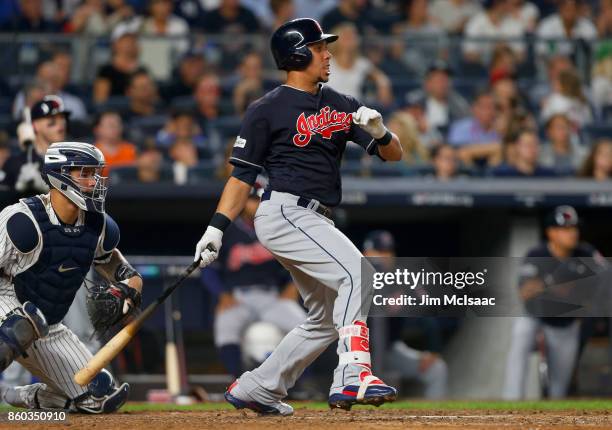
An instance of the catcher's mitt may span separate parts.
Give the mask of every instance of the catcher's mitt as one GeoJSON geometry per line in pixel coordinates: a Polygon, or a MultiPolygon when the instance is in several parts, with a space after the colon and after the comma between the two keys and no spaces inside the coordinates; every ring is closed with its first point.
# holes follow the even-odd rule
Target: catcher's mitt
{"type": "Polygon", "coordinates": [[[116,325],[124,322],[140,310],[141,298],[141,294],[136,290],[128,286],[126,281],[113,284],[106,282],[88,285],[88,294],[86,304],[88,313],[94,328],[97,333],[104,333],[111,328],[116,325]]]}

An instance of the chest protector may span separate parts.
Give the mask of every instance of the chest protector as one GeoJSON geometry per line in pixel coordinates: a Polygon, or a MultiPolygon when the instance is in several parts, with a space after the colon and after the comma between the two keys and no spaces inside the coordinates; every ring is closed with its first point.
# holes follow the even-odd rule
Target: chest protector
{"type": "Polygon", "coordinates": [[[16,295],[20,302],[31,301],[43,312],[49,324],[54,324],[59,322],[64,318],[87,274],[93,261],[98,242],[104,223],[104,214],[92,212],[85,212],[85,223],[79,226],[54,225],[50,220],[42,202],[37,196],[21,200],[27,204],[39,226],[42,236],[42,248],[38,261],[27,270],[14,277],[13,281],[16,295]]]}

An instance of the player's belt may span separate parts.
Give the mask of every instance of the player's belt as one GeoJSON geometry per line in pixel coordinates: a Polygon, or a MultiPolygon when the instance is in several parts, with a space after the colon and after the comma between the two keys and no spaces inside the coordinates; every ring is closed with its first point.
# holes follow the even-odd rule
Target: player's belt
{"type": "Polygon", "coordinates": [[[320,203],[318,200],[305,198],[306,197],[297,196],[287,193],[283,193],[270,190],[267,190],[262,194],[261,201],[271,200],[275,200],[277,196],[281,196],[286,197],[286,200],[290,200],[294,203],[301,207],[313,210],[318,213],[330,219],[332,215],[332,209],[320,203]],[[272,198],[272,193],[274,193],[276,197],[272,198]]]}

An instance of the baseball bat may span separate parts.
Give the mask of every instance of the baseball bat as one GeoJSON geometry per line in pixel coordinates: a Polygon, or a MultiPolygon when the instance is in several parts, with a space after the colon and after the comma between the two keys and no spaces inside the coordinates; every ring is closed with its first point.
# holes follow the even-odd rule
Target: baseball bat
{"type": "Polygon", "coordinates": [[[143,323],[192,272],[199,266],[200,260],[193,262],[185,271],[181,277],[171,286],[166,289],[162,294],[133,320],[128,324],[101,348],[88,362],[85,367],[79,370],[74,376],[74,382],[82,386],[86,385],[126,346],[137,332],[143,323]]]}

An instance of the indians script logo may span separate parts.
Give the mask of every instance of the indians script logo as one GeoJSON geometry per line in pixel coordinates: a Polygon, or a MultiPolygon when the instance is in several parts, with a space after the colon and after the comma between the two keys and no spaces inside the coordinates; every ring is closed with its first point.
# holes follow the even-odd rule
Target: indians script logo
{"type": "Polygon", "coordinates": [[[296,122],[296,128],[298,133],[293,136],[293,142],[296,146],[301,147],[308,145],[313,135],[318,133],[322,138],[330,140],[334,132],[342,131],[349,132],[352,120],[352,113],[338,112],[335,110],[331,110],[328,105],[320,110],[318,114],[312,114],[307,116],[302,112],[296,122]]]}

